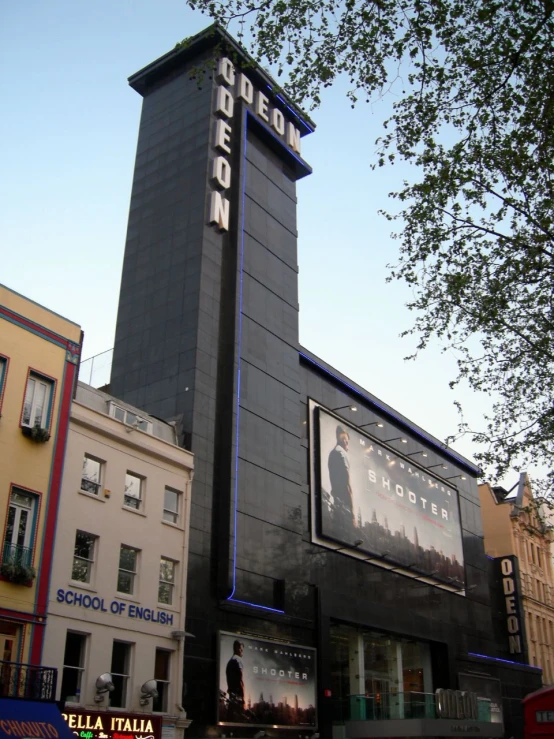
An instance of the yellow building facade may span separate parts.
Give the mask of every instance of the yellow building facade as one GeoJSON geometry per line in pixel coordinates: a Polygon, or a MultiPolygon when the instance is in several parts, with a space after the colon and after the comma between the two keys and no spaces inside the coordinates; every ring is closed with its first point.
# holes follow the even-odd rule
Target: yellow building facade
{"type": "Polygon", "coordinates": [[[83,334],[79,326],[0,284],[0,530],[2,534],[0,549],[0,658],[5,663],[40,665],[46,622],[48,594],[59,500],[71,405],[77,376],[83,334]]]}
{"type": "Polygon", "coordinates": [[[512,495],[501,488],[493,488],[487,483],[479,486],[486,553],[493,558],[512,555],[518,557],[521,586],[521,597],[524,614],[527,652],[530,664],[542,668],[544,685],[554,685],[554,589],[552,551],[552,527],[548,524],[540,503],[534,498],[526,473],[521,473],[516,493],[512,495]]]}

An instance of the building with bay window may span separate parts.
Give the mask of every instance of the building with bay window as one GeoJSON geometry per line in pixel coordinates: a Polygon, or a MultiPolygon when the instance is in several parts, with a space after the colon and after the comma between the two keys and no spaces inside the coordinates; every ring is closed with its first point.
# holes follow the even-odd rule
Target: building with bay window
{"type": "Polygon", "coordinates": [[[174,427],[79,381],[71,413],[49,596],[47,635],[43,659],[59,669],[57,699],[62,702],[69,724],[105,722],[117,715],[128,721],[144,734],[152,732],[156,739],[181,736],[188,723],[182,704],[182,680],[190,502],[193,455],[177,445],[174,427]],[[143,722],[151,719],[151,729],[143,722]]]}
{"type": "Polygon", "coordinates": [[[2,659],[2,696],[47,698],[55,689],[55,671],[49,672],[38,666],[55,667],[42,660],[52,557],[70,412],[81,348],[82,333],[78,325],[0,284],[0,534],[0,655],[2,659]]]}

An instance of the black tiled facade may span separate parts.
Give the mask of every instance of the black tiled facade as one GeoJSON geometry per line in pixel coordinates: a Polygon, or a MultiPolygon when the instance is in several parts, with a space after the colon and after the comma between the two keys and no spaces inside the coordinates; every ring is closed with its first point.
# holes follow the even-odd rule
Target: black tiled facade
{"type": "MultiPolygon", "coordinates": [[[[537,671],[472,655],[511,659],[494,630],[474,466],[444,450],[427,434],[299,346],[295,179],[310,170],[238,101],[232,121],[232,170],[230,231],[222,233],[208,223],[207,193],[216,119],[214,112],[216,83],[210,67],[199,81],[191,78],[192,69],[220,52],[205,40],[162,58],[130,79],[132,86],[144,95],[123,270],[110,393],[157,416],[176,422],[183,444],[195,453],[186,627],[197,638],[186,641],[184,706],[193,722],[187,734],[203,737],[216,720],[218,630],[239,631],[318,648],[318,728],[324,739],[331,739],[331,702],[322,696],[331,675],[329,637],[332,623],[343,622],[430,642],[435,687],[457,687],[457,674],[467,669],[502,678],[516,699],[539,686],[537,671]],[[401,451],[408,454],[427,448],[430,465],[448,461],[450,476],[465,475],[459,486],[467,591],[464,597],[313,544],[310,519],[309,398],[332,410],[356,401],[359,408],[356,424],[382,421],[383,429],[374,429],[377,441],[404,435],[409,441],[401,451]]],[[[249,68],[254,84],[271,96],[261,71],[249,68]]]]}

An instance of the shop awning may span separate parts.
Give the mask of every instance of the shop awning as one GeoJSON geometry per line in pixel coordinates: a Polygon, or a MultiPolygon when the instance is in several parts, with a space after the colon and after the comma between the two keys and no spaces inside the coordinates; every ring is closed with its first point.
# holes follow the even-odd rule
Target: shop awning
{"type": "Polygon", "coordinates": [[[62,717],[60,712],[54,703],[0,698],[0,739],[75,739],[74,735],[62,717]]]}

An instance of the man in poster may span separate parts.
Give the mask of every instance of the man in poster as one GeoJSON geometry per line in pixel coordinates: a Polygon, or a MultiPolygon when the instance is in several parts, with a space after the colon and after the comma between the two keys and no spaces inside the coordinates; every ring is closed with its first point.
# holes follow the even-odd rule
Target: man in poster
{"type": "Polygon", "coordinates": [[[232,720],[242,717],[245,701],[244,694],[243,663],[242,658],[244,651],[244,644],[238,640],[233,641],[233,655],[229,660],[226,667],[227,689],[229,701],[229,719],[232,720]]]}
{"type": "Polygon", "coordinates": [[[354,507],[353,493],[351,484],[350,469],[350,463],[348,455],[349,441],[349,434],[343,426],[337,424],[336,431],[336,445],[329,455],[328,462],[329,475],[331,484],[331,493],[334,503],[334,515],[342,534],[347,535],[357,526],[354,507]]]}

